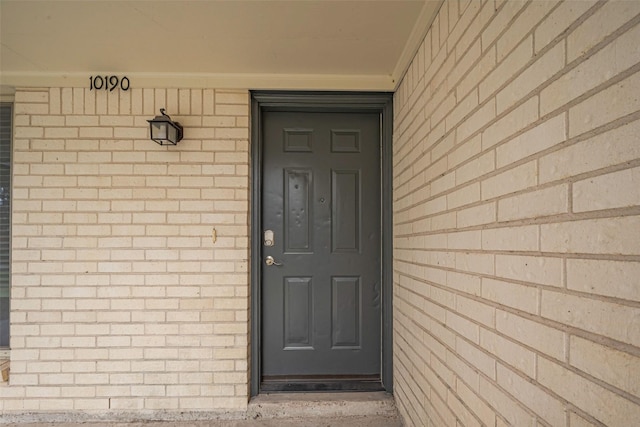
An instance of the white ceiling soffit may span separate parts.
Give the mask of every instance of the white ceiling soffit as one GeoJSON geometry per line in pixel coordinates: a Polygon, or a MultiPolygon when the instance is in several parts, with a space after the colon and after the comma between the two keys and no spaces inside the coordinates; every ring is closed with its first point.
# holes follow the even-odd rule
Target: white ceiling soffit
{"type": "Polygon", "coordinates": [[[0,84],[5,87],[28,86],[89,86],[89,75],[112,74],[129,77],[132,87],[227,87],[261,89],[375,90],[393,90],[408,67],[443,0],[264,0],[260,1],[238,0],[127,1],[113,0],[0,0],[0,84]]]}

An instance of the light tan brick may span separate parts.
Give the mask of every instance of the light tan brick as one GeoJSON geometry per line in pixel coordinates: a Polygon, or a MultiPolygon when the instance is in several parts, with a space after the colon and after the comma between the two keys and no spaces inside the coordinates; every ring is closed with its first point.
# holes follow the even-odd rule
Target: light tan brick
{"type": "MultiPolygon", "coordinates": [[[[528,67],[503,89],[497,94],[497,110],[498,114],[502,113],[515,103],[524,98],[537,87],[547,81],[564,67],[565,63],[565,53],[563,44],[558,44],[528,67]]],[[[549,2],[537,2],[543,4],[549,4],[549,2]]]]}
{"type": "Polygon", "coordinates": [[[567,287],[573,290],[635,301],[640,301],[640,290],[637,285],[637,278],[640,277],[640,263],[636,262],[579,259],[567,259],[567,287]]]}
{"type": "MultiPolygon", "coordinates": [[[[530,377],[535,378],[535,353],[513,342],[506,339],[495,333],[481,327],[480,334],[480,344],[483,348],[530,377]]],[[[498,372],[498,378],[500,381],[500,372],[498,372]]],[[[500,363],[497,370],[500,370],[500,363]]]]}
{"type": "Polygon", "coordinates": [[[569,200],[569,186],[565,184],[540,190],[525,193],[499,200],[498,203],[498,221],[505,221],[529,218],[538,218],[568,212],[569,200]]]}
{"type": "Polygon", "coordinates": [[[565,356],[565,343],[564,333],[558,330],[508,312],[498,310],[496,313],[496,329],[500,332],[517,341],[559,360],[564,360],[565,356]]]}
{"type": "MultiPolygon", "coordinates": [[[[495,5],[481,4],[475,4],[475,2],[467,2],[466,0],[461,3],[460,11],[463,11],[462,16],[452,31],[447,41],[451,50],[452,44],[455,43],[455,50],[457,58],[470,46],[481,31],[492,18],[495,12],[495,5]]],[[[486,49],[487,45],[483,45],[483,48],[486,49]]]]}
{"type": "Polygon", "coordinates": [[[636,380],[640,375],[640,358],[631,354],[620,351],[573,335],[570,339],[570,364],[575,367],[605,382],[636,396],[640,396],[640,385],[636,380]]]}
{"type": "Polygon", "coordinates": [[[541,225],[541,249],[546,252],[606,254],[626,254],[635,255],[640,254],[640,247],[637,243],[640,238],[640,216],[631,216],[629,217],[605,218],[546,224],[541,225]]]}
{"type": "MultiPolygon", "coordinates": [[[[34,115],[30,117],[30,121],[28,120],[24,123],[19,123],[19,121],[14,118],[14,125],[17,131],[19,125],[27,126],[31,129],[38,126],[65,126],[65,116],[54,116],[52,115],[48,116],[44,116],[34,115]]],[[[29,117],[28,115],[23,117],[29,117]]]]}
{"type": "Polygon", "coordinates": [[[533,416],[522,408],[514,399],[491,383],[482,377],[480,380],[480,391],[490,405],[496,408],[498,414],[505,418],[508,422],[508,424],[500,424],[500,418],[497,419],[496,426],[517,425],[533,425],[533,416]]]}
{"type": "Polygon", "coordinates": [[[628,31],[550,85],[541,92],[541,114],[544,115],[569,102],[591,89],[605,82],[612,77],[640,62],[640,48],[637,43],[640,33],[640,24],[628,31]]]}
{"type": "Polygon", "coordinates": [[[496,373],[496,359],[488,355],[476,346],[457,336],[455,349],[457,354],[468,362],[473,364],[478,370],[490,378],[495,379],[496,373]]]}
{"type": "Polygon", "coordinates": [[[507,29],[497,41],[498,56],[498,60],[500,60],[513,49],[520,40],[526,34],[539,23],[542,19],[551,9],[557,5],[558,1],[537,1],[529,4],[519,16],[509,25],[507,29]]]}
{"type": "Polygon", "coordinates": [[[477,86],[480,81],[496,66],[496,49],[494,47],[484,53],[484,54],[480,60],[470,72],[460,81],[456,87],[456,91],[458,98],[460,98],[467,94],[471,90],[477,86]]]}
{"type": "Polygon", "coordinates": [[[624,170],[594,177],[579,181],[573,184],[573,208],[574,212],[582,212],[595,210],[628,207],[640,205],[640,167],[624,170]]]}
{"type": "Polygon", "coordinates": [[[636,120],[628,124],[547,155],[539,159],[540,184],[573,176],[629,161],[640,157],[640,147],[635,141],[635,137],[640,131],[640,121],[636,120]]]}
{"type": "Polygon", "coordinates": [[[456,128],[456,137],[457,143],[461,143],[467,138],[480,129],[496,116],[495,107],[495,99],[491,99],[483,105],[456,128]]]}
{"type": "Polygon", "coordinates": [[[482,249],[487,250],[507,250],[534,251],[538,250],[539,242],[539,231],[537,226],[533,225],[503,228],[497,228],[482,230],[481,234],[482,244],[482,249]]]}
{"type": "Polygon", "coordinates": [[[18,115],[25,114],[48,114],[49,110],[49,105],[44,103],[37,103],[39,104],[31,103],[20,103],[18,102],[14,104],[14,114],[18,115]]]}
{"type": "Polygon", "coordinates": [[[496,276],[517,280],[522,280],[527,282],[559,287],[562,286],[562,277],[563,273],[562,262],[561,258],[554,258],[534,256],[504,255],[495,255],[496,276]]]}
{"type": "Polygon", "coordinates": [[[578,415],[574,412],[569,412],[569,420],[570,426],[575,427],[593,427],[597,425],[593,423],[578,415]]]}
{"type": "MultiPolygon", "coordinates": [[[[551,147],[565,140],[565,115],[561,114],[509,140],[507,143],[503,144],[496,149],[497,163],[497,167],[503,167],[522,159],[551,147]]],[[[485,143],[483,139],[485,146],[492,144],[490,140],[485,143]]],[[[532,113],[531,118],[535,118],[532,113]]]]}
{"type": "Polygon", "coordinates": [[[552,41],[566,30],[567,27],[569,26],[597,2],[597,0],[584,0],[582,1],[569,1],[561,3],[550,15],[546,17],[544,21],[537,26],[534,36],[536,54],[545,47],[552,41]]]}
{"type": "Polygon", "coordinates": [[[508,194],[537,185],[537,163],[532,161],[486,179],[482,183],[482,200],[487,200],[508,194]]]}
{"type": "Polygon", "coordinates": [[[461,228],[490,223],[495,221],[496,213],[496,204],[492,202],[459,211],[456,214],[457,222],[456,220],[457,227],[461,228]]]}
{"type": "Polygon", "coordinates": [[[113,137],[113,128],[91,127],[80,127],[79,130],[79,138],[109,138],[113,137]]]}
{"type": "Polygon", "coordinates": [[[466,186],[449,194],[446,196],[447,204],[447,209],[453,209],[458,207],[476,202],[480,200],[480,184],[476,182],[466,186]]]}
{"type": "Polygon", "coordinates": [[[573,402],[576,406],[606,425],[626,425],[633,424],[640,416],[640,407],[630,401],[619,396],[600,386],[553,362],[540,358],[538,362],[538,381],[544,386],[549,388],[563,398],[573,402]]]}
{"type": "Polygon", "coordinates": [[[495,310],[494,308],[480,302],[458,295],[456,298],[456,310],[460,313],[462,313],[466,316],[489,327],[494,327],[495,323],[495,310]]]}
{"type": "Polygon", "coordinates": [[[569,62],[573,60],[600,42],[606,37],[640,12],[640,7],[636,2],[620,1],[613,1],[604,5],[591,16],[568,36],[567,41],[569,62]]]}
{"type": "Polygon", "coordinates": [[[495,256],[491,254],[467,253],[459,252],[455,254],[455,269],[462,271],[473,272],[485,274],[493,274],[495,269],[494,266],[495,261],[494,260],[495,256]]]}
{"type": "Polygon", "coordinates": [[[18,103],[22,102],[25,103],[49,103],[49,92],[42,90],[22,90],[15,93],[14,97],[14,101],[18,103]]]}
{"type": "Polygon", "coordinates": [[[237,91],[219,90],[215,90],[215,99],[216,103],[225,104],[235,104],[248,105],[249,101],[248,95],[246,91],[237,91]]]}
{"type": "Polygon", "coordinates": [[[490,151],[460,167],[455,172],[456,186],[478,178],[488,173],[492,172],[495,168],[495,152],[490,151]]]}
{"type": "MultiPolygon", "coordinates": [[[[110,404],[109,399],[94,399],[96,398],[88,399],[84,399],[74,399],[73,404],[73,409],[76,410],[88,411],[93,410],[107,410],[110,404]]],[[[85,393],[82,397],[86,397],[85,393]]]]}
{"type": "Polygon", "coordinates": [[[536,313],[538,304],[538,291],[535,287],[527,286],[485,278],[482,278],[482,297],[503,305],[527,312],[532,313],[536,313]]]}
{"type": "Polygon", "coordinates": [[[562,402],[548,394],[545,390],[518,375],[511,370],[498,363],[497,372],[498,384],[513,395],[517,399],[523,403],[551,425],[559,426],[565,424],[566,416],[564,406],[562,402]]]}
{"type": "Polygon", "coordinates": [[[472,91],[468,96],[457,104],[446,117],[445,123],[447,131],[452,129],[466,116],[476,107],[478,106],[478,91],[472,91]]]}
{"type": "Polygon", "coordinates": [[[533,38],[530,36],[518,45],[518,47],[511,52],[479,85],[479,93],[481,102],[493,94],[497,89],[503,85],[513,76],[516,71],[521,69],[533,56],[533,38]]]}
{"type": "Polygon", "coordinates": [[[542,316],[571,326],[602,335],[637,346],[640,342],[640,308],[632,307],[585,297],[570,295],[542,290],[542,316]]]}
{"type": "Polygon", "coordinates": [[[482,43],[485,48],[489,46],[508,26],[508,24],[521,9],[527,5],[527,2],[521,1],[510,1],[505,3],[504,7],[500,11],[493,19],[486,29],[482,33],[482,43]]]}
{"type": "Polygon", "coordinates": [[[455,173],[450,173],[437,179],[430,184],[431,190],[431,195],[436,195],[451,189],[455,186],[455,173]]]}
{"type": "Polygon", "coordinates": [[[640,109],[640,99],[634,95],[640,91],[640,71],[614,85],[598,93],[579,104],[569,109],[569,136],[576,136],[629,114],[636,112],[640,109]]]}
{"type": "Polygon", "coordinates": [[[222,116],[248,116],[249,109],[247,105],[243,105],[241,104],[237,105],[233,105],[215,104],[215,114],[222,116]]]}
{"type": "Polygon", "coordinates": [[[467,339],[477,344],[479,340],[479,326],[476,324],[466,319],[451,312],[447,311],[446,316],[445,325],[467,339]]]}
{"type": "Polygon", "coordinates": [[[462,402],[455,395],[451,390],[447,390],[447,405],[452,409],[457,419],[463,420],[464,425],[473,426],[480,426],[480,423],[476,420],[472,414],[462,402]]]}
{"type": "Polygon", "coordinates": [[[456,381],[456,393],[462,398],[465,403],[485,425],[495,425],[495,415],[491,407],[488,406],[486,402],[479,397],[476,393],[460,380],[456,381]]]}
{"type": "Polygon", "coordinates": [[[483,149],[487,149],[517,132],[526,126],[536,121],[539,117],[538,108],[538,97],[534,97],[529,100],[509,113],[485,130],[482,134],[482,145],[483,149]]]}
{"type": "Polygon", "coordinates": [[[463,231],[461,232],[453,232],[443,236],[447,243],[447,248],[452,249],[464,249],[468,250],[475,249],[480,249],[481,245],[481,235],[480,231],[463,231]]]}
{"type": "MultiPolygon", "coordinates": [[[[448,87],[452,88],[456,87],[461,78],[481,56],[481,44],[480,40],[478,40],[471,45],[461,58],[459,58],[456,65],[447,76],[447,83],[448,87]]],[[[476,95],[476,103],[477,101],[477,93],[476,95]]]]}
{"type": "MultiPolygon", "coordinates": [[[[448,154],[447,159],[447,167],[452,168],[468,160],[481,152],[481,136],[477,134],[477,136],[457,146],[455,150],[448,154]]],[[[454,142],[453,138],[446,138],[447,144],[446,150],[443,150],[442,155],[454,146],[454,142]]]]}
{"type": "Polygon", "coordinates": [[[14,136],[17,138],[42,138],[44,135],[44,128],[40,127],[26,127],[20,126],[22,127],[15,127],[14,136]]]}
{"type": "Polygon", "coordinates": [[[446,214],[438,215],[431,218],[431,231],[434,231],[447,229],[451,229],[456,227],[456,215],[453,213],[448,213],[446,214]]]}

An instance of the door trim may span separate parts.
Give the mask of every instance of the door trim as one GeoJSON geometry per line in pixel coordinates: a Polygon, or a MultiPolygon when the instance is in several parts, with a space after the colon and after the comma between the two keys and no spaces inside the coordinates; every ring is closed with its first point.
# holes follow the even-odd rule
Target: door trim
{"type": "Polygon", "coordinates": [[[323,92],[251,91],[251,180],[250,277],[250,328],[250,395],[255,396],[260,393],[261,366],[261,295],[260,280],[262,269],[262,226],[261,222],[262,166],[262,113],[266,111],[325,112],[378,112],[381,118],[381,183],[382,203],[381,207],[382,221],[382,323],[381,328],[382,336],[381,373],[382,385],[389,394],[393,391],[393,315],[392,296],[393,292],[392,255],[393,242],[392,213],[392,144],[393,122],[393,93],[323,92]]]}

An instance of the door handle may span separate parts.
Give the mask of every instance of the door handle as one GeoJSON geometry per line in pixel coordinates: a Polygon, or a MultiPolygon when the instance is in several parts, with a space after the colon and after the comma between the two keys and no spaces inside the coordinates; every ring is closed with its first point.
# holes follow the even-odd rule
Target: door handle
{"type": "Polygon", "coordinates": [[[265,260],[266,265],[270,266],[274,265],[277,266],[281,266],[284,264],[276,262],[272,256],[267,256],[265,260]]]}

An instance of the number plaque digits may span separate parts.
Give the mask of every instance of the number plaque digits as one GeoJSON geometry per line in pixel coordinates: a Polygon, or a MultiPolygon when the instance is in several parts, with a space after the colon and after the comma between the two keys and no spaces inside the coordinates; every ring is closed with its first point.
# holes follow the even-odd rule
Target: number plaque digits
{"type": "Polygon", "coordinates": [[[107,75],[103,76],[97,75],[95,76],[90,76],[90,90],[98,90],[113,91],[118,88],[124,91],[128,91],[130,87],[130,82],[127,76],[121,77],[114,75],[109,76],[107,75]]]}

